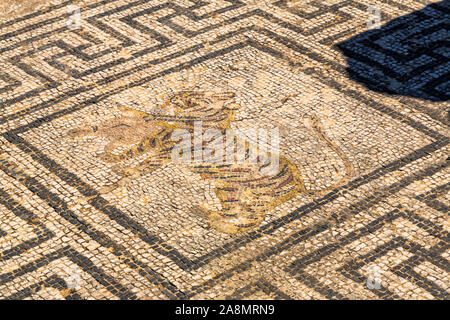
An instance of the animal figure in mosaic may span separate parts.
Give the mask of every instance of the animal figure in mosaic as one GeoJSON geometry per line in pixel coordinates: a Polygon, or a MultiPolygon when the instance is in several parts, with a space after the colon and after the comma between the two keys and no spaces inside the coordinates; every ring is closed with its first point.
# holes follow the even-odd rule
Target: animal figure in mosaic
{"type": "MultiPolygon", "coordinates": [[[[119,187],[126,186],[129,182],[162,166],[171,161],[172,150],[178,142],[172,139],[172,133],[177,129],[183,129],[194,135],[194,121],[202,121],[204,130],[214,128],[224,133],[230,126],[240,105],[235,103],[233,93],[222,93],[183,91],[171,97],[158,113],[152,114],[122,107],[122,117],[107,121],[95,126],[76,129],[69,132],[70,136],[96,136],[109,138],[109,143],[100,157],[105,162],[119,164],[116,169],[122,177],[116,184],[101,188],[100,193],[108,193],[119,187]],[[121,163],[134,159],[145,154],[145,159],[136,165],[124,166],[121,163]],[[122,145],[133,145],[117,155],[111,151],[122,145]]],[[[230,234],[245,232],[259,225],[264,219],[266,212],[302,193],[308,193],[305,187],[300,173],[296,165],[283,156],[278,156],[278,171],[271,175],[263,174],[262,169],[268,163],[205,163],[189,164],[190,169],[205,179],[214,180],[215,193],[221,204],[221,210],[210,209],[207,205],[196,207],[195,211],[208,217],[209,225],[218,231],[230,234]]],[[[311,126],[318,136],[342,158],[347,167],[346,176],[343,180],[328,188],[334,187],[352,175],[352,167],[345,155],[326,135],[318,118],[310,117],[311,126]]],[[[260,151],[250,150],[251,146],[248,142],[245,146],[245,154],[260,151]]]]}

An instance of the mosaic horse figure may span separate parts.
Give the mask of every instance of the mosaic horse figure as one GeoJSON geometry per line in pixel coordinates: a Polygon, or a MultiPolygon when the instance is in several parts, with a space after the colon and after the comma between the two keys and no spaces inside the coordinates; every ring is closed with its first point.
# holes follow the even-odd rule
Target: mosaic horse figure
{"type": "MultiPolygon", "coordinates": [[[[122,116],[91,127],[81,128],[69,131],[71,136],[96,136],[108,138],[109,142],[100,158],[107,163],[116,163],[115,170],[122,176],[115,184],[103,187],[99,192],[108,193],[119,187],[124,187],[131,181],[172,161],[172,151],[178,142],[173,140],[172,135],[177,128],[187,131],[194,138],[194,123],[201,120],[203,129],[216,129],[225,135],[225,130],[230,129],[236,113],[240,106],[234,102],[234,93],[222,93],[183,91],[171,97],[161,108],[161,112],[149,113],[122,107],[122,116]],[[122,162],[142,156],[146,158],[136,165],[124,166],[122,162]],[[117,155],[112,151],[122,145],[133,145],[117,155]]],[[[259,225],[268,211],[302,193],[307,192],[297,166],[283,156],[278,156],[277,173],[269,175],[264,174],[262,169],[268,164],[264,162],[250,163],[189,163],[189,168],[204,179],[214,180],[214,192],[221,204],[221,210],[214,210],[205,205],[200,206],[195,209],[208,218],[209,225],[218,231],[230,234],[245,232],[259,225]]],[[[345,180],[352,174],[352,168],[344,154],[326,135],[317,117],[311,116],[310,121],[316,134],[344,160],[347,170],[345,180]]],[[[246,155],[256,151],[258,158],[267,159],[267,154],[258,154],[259,150],[253,151],[250,143],[244,145],[246,155]]]]}

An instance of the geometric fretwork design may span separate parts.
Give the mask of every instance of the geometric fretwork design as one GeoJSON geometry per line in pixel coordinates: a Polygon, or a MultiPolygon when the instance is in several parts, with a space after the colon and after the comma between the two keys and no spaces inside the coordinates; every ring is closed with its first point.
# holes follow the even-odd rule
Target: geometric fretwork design
{"type": "Polygon", "coordinates": [[[29,12],[0,18],[0,299],[449,299],[449,135],[446,109],[449,96],[448,14],[448,0],[425,5],[423,1],[295,1],[211,0],[205,1],[88,0],[80,2],[80,28],[68,28],[68,4],[77,5],[76,1],[58,1],[29,12]],[[244,166],[193,166],[171,160],[167,131],[191,126],[194,115],[212,128],[229,129],[242,138],[252,129],[279,130],[281,162],[285,163],[275,178],[262,178],[244,166]],[[378,4],[383,18],[381,29],[367,30],[367,7],[378,4]],[[238,232],[224,232],[211,226],[211,212],[221,212],[220,218],[232,220],[238,232]],[[222,96],[233,98],[233,104],[220,104],[222,96]],[[182,103],[173,97],[195,97],[182,103]],[[153,162],[156,146],[160,158],[153,162]],[[243,227],[242,221],[258,222],[243,227]]]}
{"type": "Polygon", "coordinates": [[[370,89],[391,94],[405,95],[435,101],[448,101],[450,97],[450,51],[448,15],[450,14],[450,1],[441,1],[427,6],[423,9],[390,21],[378,29],[367,31],[337,45],[347,57],[349,66],[348,71],[351,77],[366,84],[370,89]]]}

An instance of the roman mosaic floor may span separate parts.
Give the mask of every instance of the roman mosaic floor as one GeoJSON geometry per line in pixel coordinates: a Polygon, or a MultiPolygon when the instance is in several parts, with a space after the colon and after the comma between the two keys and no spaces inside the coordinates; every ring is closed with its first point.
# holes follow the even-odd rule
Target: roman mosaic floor
{"type": "Polygon", "coordinates": [[[450,60],[448,30],[450,1],[400,0],[110,0],[30,1],[1,0],[0,15],[0,299],[449,299],[450,284],[449,267],[450,249],[448,208],[450,204],[449,135],[450,60]],[[218,163],[173,160],[174,133],[181,130],[203,155],[218,156],[224,132],[233,132],[232,150],[240,140],[245,161],[218,163]],[[271,175],[262,172],[276,153],[252,149],[248,132],[279,134],[278,168],[271,175]],[[256,163],[250,162],[250,155],[256,155],[256,163]]]}

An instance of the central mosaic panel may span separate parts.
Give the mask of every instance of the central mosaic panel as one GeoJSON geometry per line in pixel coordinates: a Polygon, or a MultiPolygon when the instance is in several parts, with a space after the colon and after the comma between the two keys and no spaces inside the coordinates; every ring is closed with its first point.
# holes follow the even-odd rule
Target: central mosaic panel
{"type": "MultiPolygon", "coordinates": [[[[379,153],[387,128],[395,126],[395,121],[381,114],[371,113],[370,124],[364,120],[366,107],[317,81],[313,77],[298,73],[285,62],[253,48],[244,48],[205,62],[198,66],[157,79],[147,84],[128,89],[96,105],[88,107],[61,118],[28,133],[26,138],[50,154],[57,154],[58,162],[91,186],[99,186],[97,190],[102,197],[148,231],[153,233],[188,257],[202,257],[232,240],[234,234],[245,233],[282,216],[311,201],[360,174],[374,170],[383,159],[382,154],[390,153],[400,157],[419,147],[414,141],[426,139],[424,135],[412,129],[404,131],[410,142],[401,151],[392,144],[383,144],[383,153],[379,153]],[[207,129],[218,129],[226,150],[226,130],[231,128],[236,137],[234,148],[237,152],[239,137],[245,141],[245,162],[226,164],[226,152],[222,153],[224,162],[214,164],[173,161],[172,152],[182,141],[173,134],[178,129],[188,129],[193,148],[195,139],[194,126],[195,121],[202,121],[203,135],[207,129]],[[279,167],[270,174],[261,174],[261,168],[267,166],[267,162],[250,163],[252,144],[250,133],[251,129],[269,131],[277,129],[279,134],[279,167]],[[353,148],[363,135],[367,144],[353,148]],[[51,138],[49,134],[58,137],[52,145],[44,145],[51,138]],[[337,99],[346,100],[345,104],[335,105],[337,99]]],[[[69,204],[76,206],[87,205],[86,210],[93,210],[88,204],[94,197],[71,197],[69,204]]],[[[205,153],[215,142],[202,140],[201,152],[205,153]]]]}

